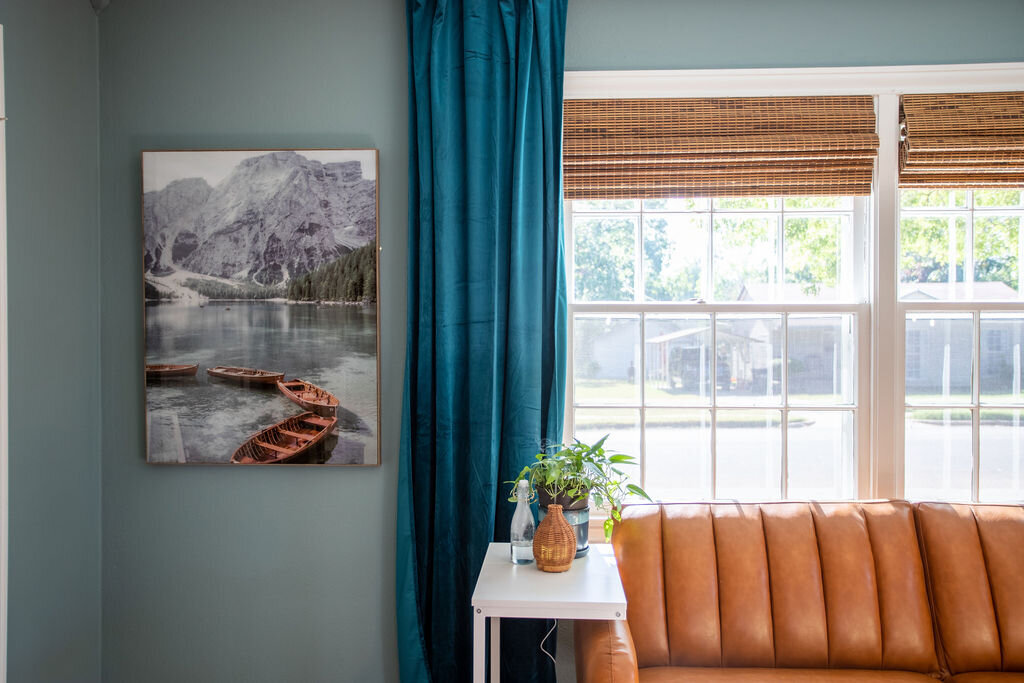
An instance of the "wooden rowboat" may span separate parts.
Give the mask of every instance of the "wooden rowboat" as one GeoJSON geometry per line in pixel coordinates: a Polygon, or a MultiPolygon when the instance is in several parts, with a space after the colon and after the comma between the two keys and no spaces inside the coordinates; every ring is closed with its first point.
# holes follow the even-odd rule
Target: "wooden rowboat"
{"type": "Polygon", "coordinates": [[[145,375],[147,379],[153,379],[179,377],[195,376],[198,369],[198,363],[194,364],[146,364],[145,369],[145,375]]]}
{"type": "Polygon", "coordinates": [[[206,369],[208,374],[215,377],[237,381],[247,384],[260,384],[264,385],[273,384],[284,378],[284,373],[242,367],[222,366],[218,366],[206,369]]]}
{"type": "Polygon", "coordinates": [[[339,403],[337,397],[323,389],[313,384],[300,379],[294,379],[287,381],[278,381],[277,385],[280,391],[288,398],[305,409],[324,417],[335,417],[339,403]]]}
{"type": "Polygon", "coordinates": [[[310,411],[289,418],[257,433],[240,446],[232,455],[231,462],[238,464],[270,464],[287,462],[309,452],[327,436],[336,424],[336,419],[319,417],[310,411]]]}

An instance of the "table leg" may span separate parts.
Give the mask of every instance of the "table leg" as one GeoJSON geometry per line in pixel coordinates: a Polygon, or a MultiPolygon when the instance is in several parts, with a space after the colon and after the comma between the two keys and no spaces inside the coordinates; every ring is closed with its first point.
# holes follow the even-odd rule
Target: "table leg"
{"type": "Polygon", "coordinates": [[[474,683],[486,683],[486,641],[485,637],[486,625],[486,618],[482,613],[481,609],[475,607],[473,622],[473,679],[474,683]]]}
{"type": "Polygon", "coordinates": [[[491,631],[490,658],[490,670],[491,672],[490,683],[500,683],[500,625],[501,621],[500,617],[490,617],[491,631]]]}

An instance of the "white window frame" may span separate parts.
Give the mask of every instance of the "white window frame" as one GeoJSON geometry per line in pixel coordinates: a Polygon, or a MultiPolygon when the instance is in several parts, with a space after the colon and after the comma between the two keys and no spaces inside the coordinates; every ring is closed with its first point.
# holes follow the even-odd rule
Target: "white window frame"
{"type": "Polygon", "coordinates": [[[0,681],[7,681],[8,603],[8,554],[9,550],[8,473],[8,439],[9,427],[8,402],[7,250],[6,195],[6,116],[4,82],[3,26],[0,24],[0,681]]]}
{"type": "MultiPolygon", "coordinates": [[[[666,312],[706,313],[716,311],[741,312],[782,311],[849,312],[858,313],[858,340],[871,339],[870,348],[858,343],[857,401],[856,494],[858,498],[902,498],[904,494],[904,315],[908,305],[898,301],[898,229],[899,211],[897,181],[899,137],[899,99],[902,94],[1024,90],[1024,62],[985,64],[869,67],[651,71],[569,71],[564,74],[564,99],[840,95],[872,95],[875,99],[879,152],[875,175],[867,279],[867,304],[736,304],[671,303],[657,308],[666,312]]],[[[572,328],[569,324],[565,427],[566,439],[573,435],[572,354],[572,328]]],[[[636,312],[652,308],[649,303],[600,304],[601,310],[636,312]]],[[[963,310],[964,303],[932,304],[938,310],[963,310]]],[[[569,314],[584,312],[583,304],[569,304],[569,314]]],[[[566,228],[571,230],[571,206],[566,217],[566,228]]],[[[566,277],[572,293],[572,272],[566,277]]],[[[1022,304],[1012,304],[1005,307],[1019,309],[1022,304]]]]}
{"type": "MultiPolygon", "coordinates": [[[[971,361],[971,394],[969,400],[946,403],[928,403],[904,401],[905,409],[944,409],[970,411],[971,418],[972,470],[970,502],[980,501],[981,448],[980,411],[987,409],[1023,409],[1021,405],[981,402],[981,357],[988,341],[981,334],[980,322],[983,314],[1005,312],[1024,313],[1024,289],[1017,300],[988,301],[979,299],[947,300],[900,300],[897,305],[901,340],[905,343],[907,316],[917,315],[925,317],[937,314],[959,314],[971,317],[973,349],[971,361]]],[[[951,218],[964,217],[966,221],[965,244],[973,245],[975,216],[1018,214],[1018,220],[1024,223],[1023,207],[978,208],[974,206],[973,192],[968,190],[969,207],[954,210],[919,208],[905,210],[907,215],[941,215],[946,212],[951,218]]],[[[964,283],[969,294],[974,281],[973,246],[966,250],[964,265],[964,283]]]]}
{"type": "MultiPolygon", "coordinates": [[[[643,251],[642,236],[644,216],[676,213],[669,211],[644,212],[634,211],[585,212],[586,216],[615,218],[638,216],[636,236],[637,267],[634,276],[634,289],[640,300],[629,302],[572,302],[572,294],[575,290],[574,265],[571,252],[566,259],[567,290],[570,294],[567,340],[569,351],[566,392],[566,440],[574,433],[576,408],[639,410],[639,438],[641,453],[647,453],[646,424],[646,408],[662,409],[662,406],[648,406],[646,396],[646,343],[640,343],[638,374],[640,394],[639,403],[605,403],[590,405],[576,405],[573,380],[574,314],[640,314],[640,339],[646,339],[644,314],[709,314],[712,319],[711,328],[712,341],[716,334],[715,314],[757,313],[782,316],[781,357],[786,359],[788,352],[788,320],[792,314],[854,314],[858,328],[854,335],[858,367],[870,363],[870,344],[863,343],[870,331],[870,315],[864,269],[865,257],[853,257],[853,289],[860,301],[782,302],[671,302],[643,300],[643,251]]],[[[689,409],[708,410],[711,417],[710,447],[715,451],[718,410],[779,410],[781,417],[781,499],[788,498],[788,425],[790,412],[852,412],[855,426],[852,469],[865,458],[869,448],[870,434],[866,428],[868,420],[861,417],[869,403],[870,382],[854,375],[853,403],[846,405],[790,405],[788,398],[788,373],[782,372],[781,400],[778,404],[722,405],[717,402],[716,381],[711,382],[710,406],[685,406],[689,409]]],[[[784,278],[782,232],[787,211],[782,204],[777,210],[753,209],[715,209],[712,202],[707,209],[689,213],[709,214],[708,228],[713,232],[715,214],[778,215],[778,278],[784,278]]],[[[869,199],[856,196],[853,203],[851,227],[853,245],[867,243],[869,199]]],[[[573,202],[566,201],[564,209],[565,245],[574,245],[574,215],[573,202]]],[[[710,297],[713,286],[712,260],[711,254],[713,235],[708,233],[708,267],[704,275],[704,293],[710,297]]],[[[717,489],[715,457],[709,467],[711,497],[717,489]]],[[[853,479],[853,495],[859,495],[856,485],[860,479],[856,471],[841,473],[843,477],[853,479]]],[[[794,211],[789,215],[826,215],[829,211],[807,210],[794,211]]],[[[641,457],[641,479],[646,482],[647,457],[641,457]]],[[[716,349],[717,345],[713,340],[710,348],[716,349]]]]}

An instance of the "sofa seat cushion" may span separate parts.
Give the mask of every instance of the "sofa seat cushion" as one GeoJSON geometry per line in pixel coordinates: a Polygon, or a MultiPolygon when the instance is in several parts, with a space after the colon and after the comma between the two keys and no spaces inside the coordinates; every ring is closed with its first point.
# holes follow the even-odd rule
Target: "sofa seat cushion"
{"type": "Polygon", "coordinates": [[[950,679],[952,683],[1024,683],[1024,673],[1004,672],[972,672],[954,676],[950,679]]]}
{"type": "MultiPolygon", "coordinates": [[[[776,668],[713,668],[691,667],[653,667],[639,669],[639,683],[785,683],[789,682],[800,683],[826,682],[847,683],[935,683],[936,679],[924,674],[912,672],[846,669],[798,669],[776,668]]],[[[1006,679],[1007,683],[1014,682],[1021,679],[1006,679]]],[[[982,683],[982,678],[969,683],[982,683]]]]}

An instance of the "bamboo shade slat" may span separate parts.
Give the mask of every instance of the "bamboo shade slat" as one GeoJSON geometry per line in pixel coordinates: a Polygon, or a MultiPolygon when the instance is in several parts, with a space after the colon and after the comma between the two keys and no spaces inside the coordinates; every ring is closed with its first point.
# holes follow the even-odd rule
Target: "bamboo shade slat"
{"type": "Polygon", "coordinates": [[[1024,92],[902,95],[900,114],[902,131],[899,181],[900,187],[921,188],[1016,187],[1024,186],[1024,92]]]}
{"type": "Polygon", "coordinates": [[[870,195],[873,168],[878,146],[873,99],[869,96],[822,97],[572,100],[565,101],[563,155],[565,199],[603,199],[782,195],[870,195]]]}

